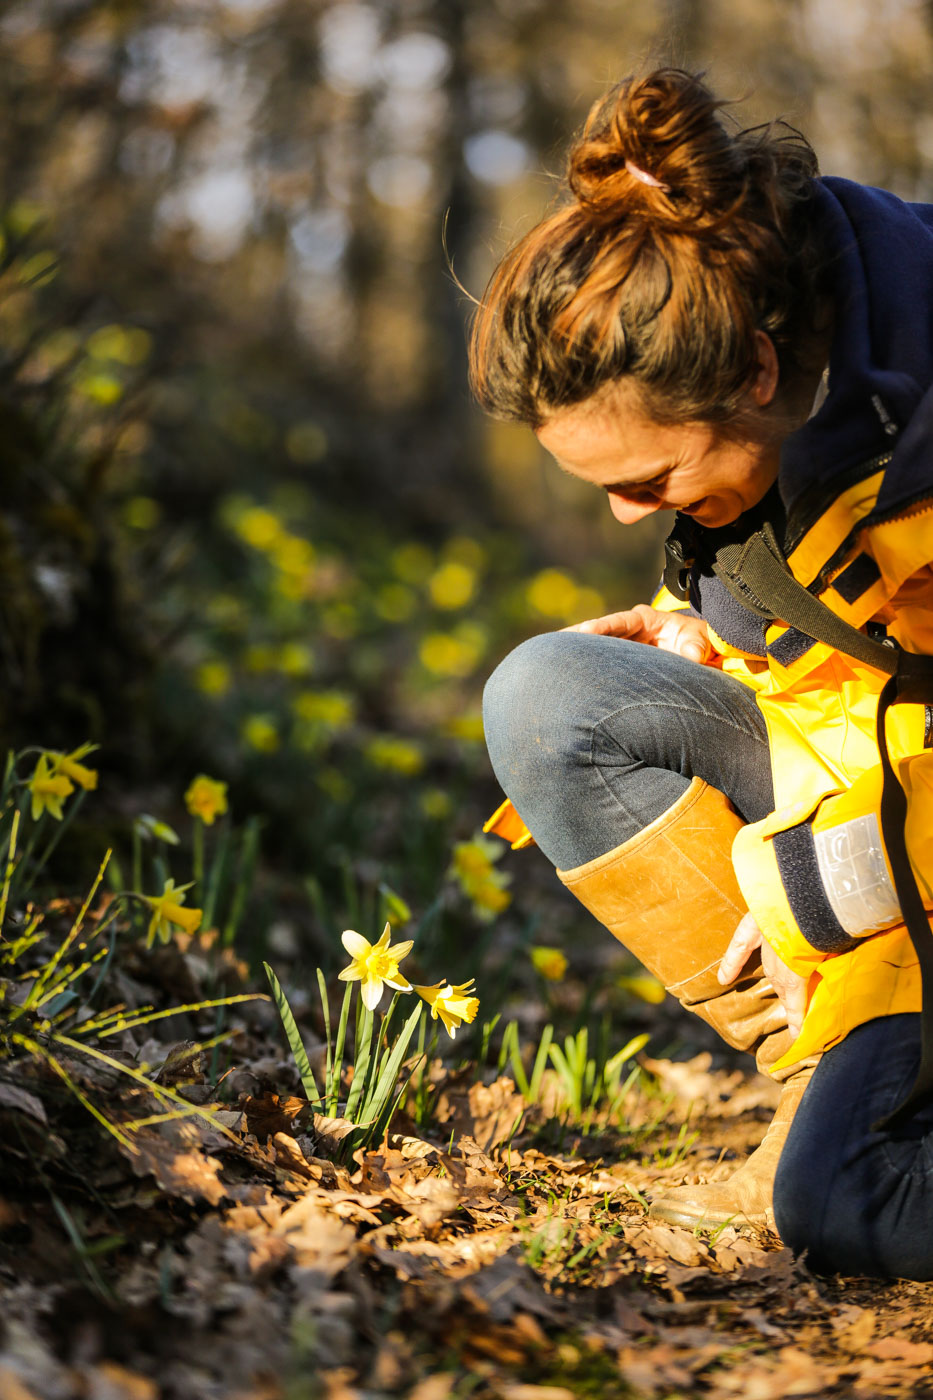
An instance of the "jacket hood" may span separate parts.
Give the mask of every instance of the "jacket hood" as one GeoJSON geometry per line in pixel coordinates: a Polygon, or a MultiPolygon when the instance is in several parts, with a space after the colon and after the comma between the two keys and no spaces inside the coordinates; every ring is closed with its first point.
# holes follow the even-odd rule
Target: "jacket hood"
{"type": "Polygon", "coordinates": [[[829,263],[827,270],[835,317],[829,364],[829,393],[818,413],[784,442],[778,486],[788,515],[789,544],[806,530],[833,498],[861,474],[859,468],[880,455],[894,453],[874,515],[890,515],[924,494],[933,495],[933,459],[917,474],[916,439],[929,439],[933,405],[927,397],[933,378],[933,207],[906,203],[890,193],[833,176],[813,182],[817,216],[826,228],[829,263]]]}

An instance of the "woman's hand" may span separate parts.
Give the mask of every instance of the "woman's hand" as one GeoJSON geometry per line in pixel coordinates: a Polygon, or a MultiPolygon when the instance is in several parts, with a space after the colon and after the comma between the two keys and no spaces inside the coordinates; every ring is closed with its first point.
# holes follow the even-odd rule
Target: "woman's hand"
{"type": "Polygon", "coordinates": [[[684,612],[665,612],[640,603],[632,609],[581,622],[563,630],[618,637],[641,642],[701,663],[706,661],[712,653],[706,623],[701,619],[684,612]]]}
{"type": "Polygon", "coordinates": [[[735,981],[752,952],[760,947],[762,968],[786,1012],[789,1030],[795,1039],[800,1032],[806,1008],[807,980],[794,972],[784,963],[764,937],[752,914],[748,913],[741,920],[720,965],[717,979],[724,985],[735,981]]]}

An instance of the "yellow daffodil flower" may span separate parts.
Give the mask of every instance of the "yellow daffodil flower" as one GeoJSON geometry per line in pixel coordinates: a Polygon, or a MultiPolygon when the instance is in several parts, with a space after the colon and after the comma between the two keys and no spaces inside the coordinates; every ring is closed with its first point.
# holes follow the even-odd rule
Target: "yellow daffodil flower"
{"type": "Polygon", "coordinates": [[[563,952],[553,947],[536,946],[531,948],[530,953],[531,962],[537,971],[547,980],[560,983],[566,973],[568,961],[563,952]]]}
{"type": "Polygon", "coordinates": [[[55,820],[61,820],[63,816],[62,803],[75,789],[72,781],[64,774],[56,771],[51,760],[53,756],[46,752],[41,752],[32,777],[26,786],[31,794],[31,817],[36,822],[46,809],[55,820]]]}
{"type": "Polygon", "coordinates": [[[665,1000],[666,992],[664,986],[655,978],[648,973],[617,977],[617,985],[642,1000],[653,1005],[659,1004],[665,1000]]]}
{"type": "Polygon", "coordinates": [[[376,944],[372,944],[353,929],[344,931],[341,936],[344,947],[352,959],[351,965],[340,972],[339,981],[361,981],[361,995],[364,1005],[371,1011],[375,1010],[382,996],[385,984],[397,990],[408,992],[413,988],[400,974],[398,965],[411,951],[413,944],[412,939],[390,946],[391,925],[387,921],[383,933],[376,944]]]}
{"type": "Polygon", "coordinates": [[[98,770],[89,768],[80,761],[99,746],[89,743],[85,743],[69,754],[62,754],[52,751],[48,753],[53,773],[63,775],[86,790],[95,790],[98,784],[98,770]]]}
{"type": "Polygon", "coordinates": [[[467,984],[455,985],[441,982],[433,986],[417,986],[413,989],[430,1005],[432,1019],[441,1019],[451,1038],[455,1038],[457,1028],[464,1022],[471,1023],[475,1018],[479,1005],[479,999],[471,994],[474,990],[474,979],[470,979],[467,984]]]}
{"type": "Polygon", "coordinates": [[[147,946],[151,946],[157,935],[165,944],[171,940],[173,926],[181,928],[188,934],[193,934],[200,924],[203,911],[198,908],[183,908],[186,891],[191,888],[191,883],[176,888],[172,878],[166,880],[161,896],[141,896],[153,911],[147,931],[147,946]]]}
{"type": "Polygon", "coordinates": [[[506,887],[510,877],[495,868],[494,863],[501,853],[500,844],[478,835],[470,841],[457,843],[454,847],[450,873],[473,904],[474,910],[480,918],[487,921],[503,911],[509,905],[511,897],[506,887]]]}
{"type": "Polygon", "coordinates": [[[192,781],[184,795],[187,811],[206,825],[212,825],[217,816],[224,815],[228,811],[227,792],[227,784],[201,774],[192,781]]]}

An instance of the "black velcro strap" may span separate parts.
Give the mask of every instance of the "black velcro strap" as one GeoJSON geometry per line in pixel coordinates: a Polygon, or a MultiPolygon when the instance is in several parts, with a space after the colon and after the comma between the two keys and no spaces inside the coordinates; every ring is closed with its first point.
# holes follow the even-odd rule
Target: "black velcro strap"
{"type": "Polygon", "coordinates": [[[860,553],[833,581],[832,585],[847,603],[852,604],[866,592],[881,576],[879,567],[867,553],[860,553]]]}
{"type": "Polygon", "coordinates": [[[927,1103],[933,1095],[933,944],[928,915],[908,857],[905,829],[908,808],[906,794],[892,766],[887,747],[885,721],[888,708],[898,702],[916,703],[933,698],[933,657],[902,652],[898,655],[902,669],[887,681],[879,699],[876,736],[883,772],[883,785],[880,809],[882,835],[902,915],[919,963],[922,997],[921,1036],[921,1061],[916,1080],[908,1096],[893,1112],[872,1125],[874,1131],[889,1131],[909,1121],[915,1109],[927,1103]]]}
{"type": "Polygon", "coordinates": [[[812,638],[794,628],[789,628],[785,633],[767,646],[767,653],[783,666],[789,666],[806,654],[816,644],[812,638]]]}
{"type": "Polygon", "coordinates": [[[714,569],[732,591],[739,589],[737,596],[760,615],[780,620],[841,652],[891,675],[897,669],[897,655],[892,649],[871,639],[838,616],[794,578],[783,562],[774,554],[761,534],[754,534],[742,545],[729,545],[718,551],[714,569]]]}
{"type": "Polygon", "coordinates": [[[816,950],[827,953],[849,951],[859,943],[840,924],[826,896],[817,860],[811,822],[808,820],[776,834],[773,843],[782,882],[791,909],[801,933],[816,950]]]}

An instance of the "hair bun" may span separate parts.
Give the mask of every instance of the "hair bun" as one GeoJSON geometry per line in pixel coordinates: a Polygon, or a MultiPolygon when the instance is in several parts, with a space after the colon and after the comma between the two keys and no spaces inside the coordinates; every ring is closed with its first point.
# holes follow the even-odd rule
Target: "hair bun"
{"type": "Polygon", "coordinates": [[[666,68],[639,79],[629,78],[612,90],[590,111],[582,134],[571,153],[568,179],[577,200],[595,214],[618,214],[636,202],[663,222],[698,224],[720,221],[743,195],[749,167],[744,143],[726,129],[718,110],[726,104],[715,98],[700,77],[679,69],[666,68]]]}

